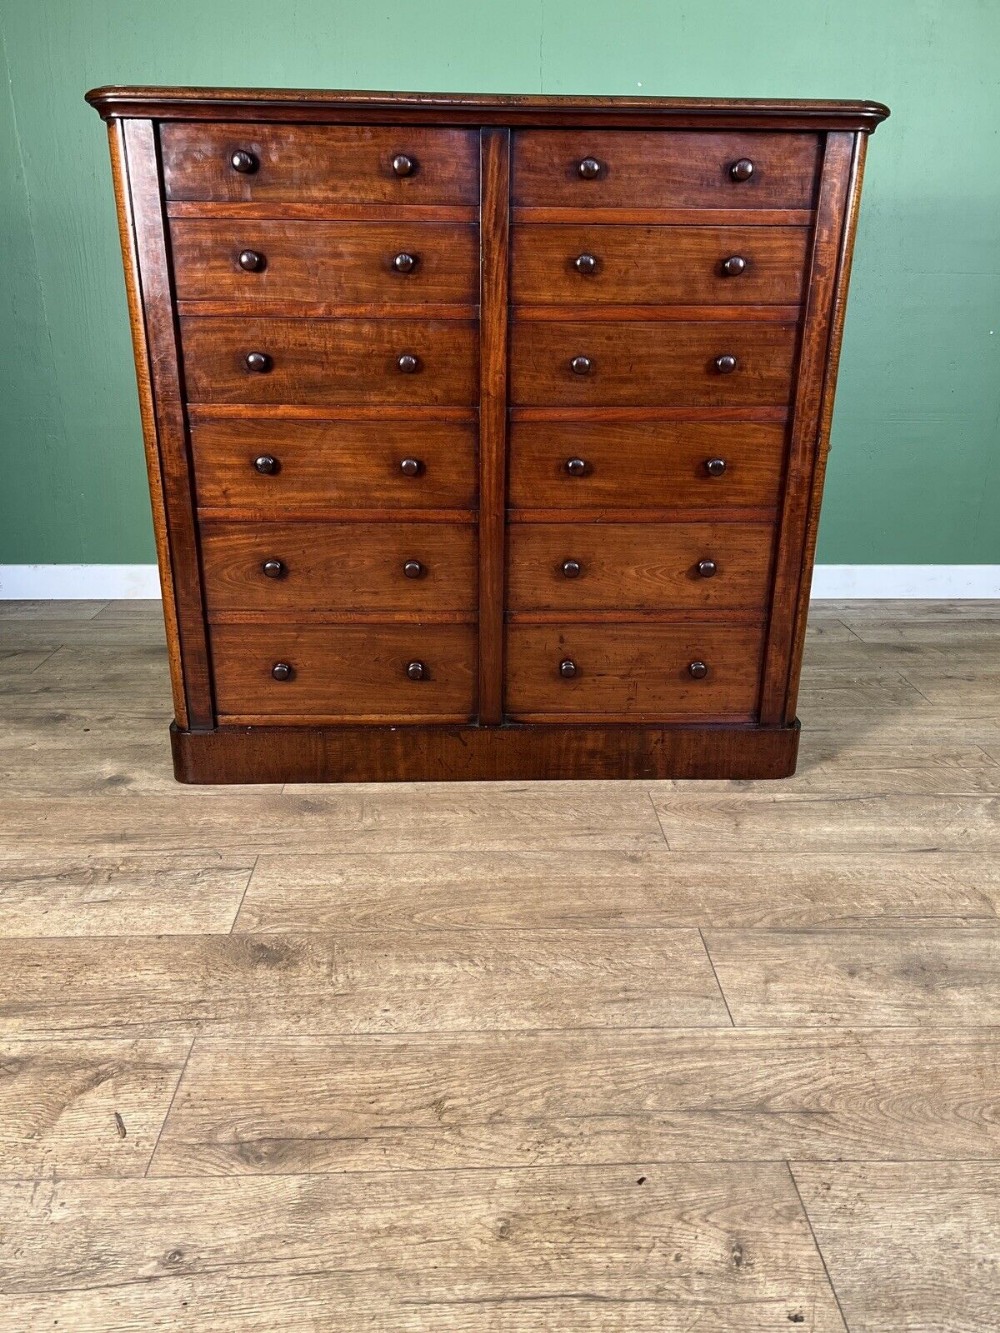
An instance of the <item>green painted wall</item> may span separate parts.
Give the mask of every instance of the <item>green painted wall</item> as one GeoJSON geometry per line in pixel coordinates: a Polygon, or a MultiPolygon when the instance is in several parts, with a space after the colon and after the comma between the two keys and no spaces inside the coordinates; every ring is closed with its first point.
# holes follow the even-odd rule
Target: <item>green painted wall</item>
{"type": "Polygon", "coordinates": [[[603,5],[590,0],[510,0],[502,5],[463,0],[238,0],[0,0],[5,59],[0,92],[0,444],[4,457],[0,498],[0,563],[141,562],[154,558],[104,128],[81,98],[87,88],[104,83],[214,84],[562,93],[873,98],[889,103],[894,114],[871,143],[819,558],[836,563],[996,563],[1000,557],[1000,2],[991,0],[642,0],[603,5]]]}

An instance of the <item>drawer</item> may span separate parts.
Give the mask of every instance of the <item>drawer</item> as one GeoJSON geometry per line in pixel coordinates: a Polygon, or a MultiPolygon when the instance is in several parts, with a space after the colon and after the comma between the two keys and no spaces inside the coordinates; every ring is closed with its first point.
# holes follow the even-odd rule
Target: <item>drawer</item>
{"type": "Polygon", "coordinates": [[[478,402],[478,328],[472,321],[245,318],[189,316],[180,320],[187,395],[190,401],[257,404],[284,403],[332,405],[469,405],[478,402]],[[251,370],[247,357],[263,357],[260,370],[251,370]]]}
{"type": "Polygon", "coordinates": [[[208,614],[227,610],[365,612],[398,611],[418,616],[433,612],[474,612],[476,604],[476,537],[474,525],[426,523],[244,523],[212,521],[202,524],[202,557],[208,614]]]}
{"type": "Polygon", "coordinates": [[[515,508],[581,509],[593,507],[711,509],[726,507],[774,507],[778,503],[785,456],[785,426],[778,424],[657,421],[617,422],[514,421],[510,427],[510,505],[515,508]]]}
{"type": "Polygon", "coordinates": [[[290,202],[473,206],[479,202],[479,135],[474,131],[447,128],[167,122],[159,127],[166,199],[232,202],[290,202]]]}
{"type": "Polygon", "coordinates": [[[511,332],[511,401],[519,405],[568,406],[731,406],[781,405],[789,402],[797,329],[795,324],[736,321],[557,321],[515,320],[511,332]],[[728,374],[718,368],[734,363],[728,374]]]}
{"type": "Polygon", "coordinates": [[[220,625],[212,628],[211,640],[216,706],[221,723],[263,719],[310,723],[337,720],[384,722],[469,721],[475,709],[476,627],[469,625],[423,626],[398,625],[306,626],[293,624],[277,626],[220,625]]]}
{"type": "Polygon", "coordinates": [[[287,222],[271,220],[173,219],[170,229],[176,290],[179,300],[219,300],[266,305],[283,302],[383,304],[388,307],[420,303],[478,303],[479,232],[475,226],[449,223],[417,223],[287,222]]]}
{"type": "Polygon", "coordinates": [[[239,507],[279,516],[283,510],[319,508],[473,509],[477,502],[476,428],[474,422],[416,421],[331,421],[205,420],[194,423],[191,434],[198,502],[201,507],[239,507]]]}
{"type": "Polygon", "coordinates": [[[512,612],[605,610],[626,611],[763,608],[769,589],[773,527],[769,524],[683,523],[512,523],[509,532],[508,605],[512,612]]]}
{"type": "Polygon", "coordinates": [[[639,721],[751,720],[757,707],[763,632],[755,627],[715,625],[626,625],[604,626],[567,624],[537,626],[517,625],[508,627],[506,712],[514,719],[541,720],[546,717],[628,719],[639,721]]]}
{"type": "Polygon", "coordinates": [[[703,303],[723,305],[799,303],[802,295],[809,232],[803,227],[712,227],[522,224],[513,229],[512,299],[525,304],[588,304],[703,303]]]}
{"type": "Polygon", "coordinates": [[[577,208],[606,208],[809,209],[813,204],[818,171],[819,143],[816,135],[744,131],[671,131],[567,130],[516,132],[513,156],[513,203],[519,206],[577,208]]]}

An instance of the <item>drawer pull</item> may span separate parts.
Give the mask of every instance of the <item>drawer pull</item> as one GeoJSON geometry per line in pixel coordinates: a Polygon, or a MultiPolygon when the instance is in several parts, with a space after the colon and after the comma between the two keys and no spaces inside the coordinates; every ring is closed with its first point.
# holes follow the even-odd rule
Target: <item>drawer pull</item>
{"type": "Polygon", "coordinates": [[[689,662],[688,671],[689,675],[695,679],[703,679],[707,677],[708,673],[708,667],[706,663],[699,660],[689,662]]]}
{"type": "Polygon", "coordinates": [[[290,664],[283,662],[278,662],[273,665],[271,671],[272,678],[276,681],[283,682],[288,681],[292,678],[294,673],[293,668],[290,664]]]}
{"type": "Polygon", "coordinates": [[[565,578],[578,578],[582,572],[582,564],[578,561],[574,559],[566,559],[560,566],[561,572],[565,578]]]}
{"type": "Polygon", "coordinates": [[[274,456],[268,455],[261,455],[254,459],[253,466],[256,471],[262,475],[273,475],[277,473],[279,469],[279,462],[274,456]]]}
{"type": "Polygon", "coordinates": [[[423,465],[420,460],[413,458],[406,458],[400,461],[400,469],[403,474],[409,477],[417,477],[423,470],[423,465]]]}
{"type": "Polygon", "coordinates": [[[403,575],[409,579],[417,579],[423,576],[425,572],[425,568],[418,560],[407,560],[403,565],[403,575]]]}
{"type": "Polygon", "coordinates": [[[724,276],[731,277],[738,276],[744,273],[747,267],[747,261],[741,256],[732,256],[723,261],[722,266],[722,272],[724,276]]]}
{"type": "Polygon", "coordinates": [[[394,257],[392,263],[392,267],[397,273],[404,274],[412,272],[418,264],[418,257],[407,252],[401,252],[394,257]]]}
{"type": "Polygon", "coordinates": [[[713,578],[717,572],[717,564],[714,560],[708,559],[701,559],[697,565],[697,572],[700,578],[713,578]]]}
{"type": "Polygon", "coordinates": [[[586,157],[578,163],[578,174],[582,179],[591,180],[597,178],[601,173],[601,165],[597,160],[592,157],[586,157]]]}
{"type": "Polygon", "coordinates": [[[406,669],[406,676],[412,681],[419,681],[425,679],[427,673],[426,668],[424,663],[418,660],[415,660],[408,663],[406,669]]]}
{"type": "Polygon", "coordinates": [[[230,162],[232,169],[242,174],[254,174],[259,168],[259,160],[256,155],[248,150],[239,149],[231,153],[230,162]]]}
{"type": "Polygon", "coordinates": [[[572,358],[570,362],[570,367],[573,373],[581,376],[589,374],[593,367],[593,362],[591,358],[583,355],[572,358]]]}
{"type": "Polygon", "coordinates": [[[718,373],[723,374],[732,374],[737,368],[738,362],[736,357],[730,354],[724,354],[715,358],[714,365],[718,373]]]}
{"type": "Polygon", "coordinates": [[[266,257],[261,253],[250,249],[241,251],[238,257],[238,264],[244,271],[251,272],[262,272],[266,266],[266,257]]]}
{"type": "Polygon", "coordinates": [[[587,470],[587,465],[586,461],[580,458],[569,458],[564,465],[565,471],[570,475],[575,477],[584,476],[587,470]]]}
{"type": "Polygon", "coordinates": [[[598,260],[594,255],[587,253],[582,253],[574,261],[574,268],[582,275],[592,275],[596,272],[598,265],[598,260]]]}
{"type": "Polygon", "coordinates": [[[278,559],[269,559],[262,563],[261,569],[265,577],[272,579],[280,579],[287,571],[286,567],[282,561],[278,559]]]}
{"type": "Polygon", "coordinates": [[[416,159],[406,154],[398,154],[392,158],[392,169],[395,175],[399,177],[406,177],[411,175],[415,172],[417,165],[416,159]]]}
{"type": "Polygon", "coordinates": [[[412,374],[419,370],[420,362],[417,356],[410,354],[402,354],[397,358],[396,363],[398,369],[401,373],[412,374]]]}
{"type": "Polygon", "coordinates": [[[565,659],[559,663],[559,673],[562,678],[567,679],[571,679],[577,675],[577,667],[574,661],[570,659],[565,659]]]}
{"type": "Polygon", "coordinates": [[[744,158],[738,160],[731,165],[729,169],[729,175],[733,181],[739,183],[748,181],[754,173],[754,164],[751,159],[744,158]]]}
{"type": "Polygon", "coordinates": [[[263,374],[269,372],[272,366],[272,359],[268,354],[261,352],[251,352],[245,356],[245,365],[250,372],[263,374]]]}
{"type": "Polygon", "coordinates": [[[721,477],[726,471],[727,465],[725,460],[720,458],[711,458],[706,460],[704,465],[707,473],[710,477],[721,477]]]}

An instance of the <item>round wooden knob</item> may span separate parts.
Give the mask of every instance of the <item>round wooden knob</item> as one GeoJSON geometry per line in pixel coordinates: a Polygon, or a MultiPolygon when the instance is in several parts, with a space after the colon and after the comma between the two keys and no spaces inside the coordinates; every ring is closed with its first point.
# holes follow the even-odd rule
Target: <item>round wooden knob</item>
{"type": "Polygon", "coordinates": [[[562,678],[567,679],[575,677],[577,673],[577,665],[570,659],[565,659],[559,663],[559,673],[562,678]]]}
{"type": "Polygon", "coordinates": [[[574,559],[567,559],[559,566],[564,577],[569,578],[578,578],[582,572],[582,566],[580,562],[574,559]]]}
{"type": "Polygon", "coordinates": [[[272,665],[271,674],[275,681],[283,682],[291,679],[293,675],[293,668],[290,664],[283,662],[279,662],[272,665]]]}
{"type": "Polygon", "coordinates": [[[245,364],[248,370],[254,373],[267,373],[272,368],[272,359],[268,354],[261,352],[251,352],[245,356],[245,364]]]}
{"type": "Polygon", "coordinates": [[[736,182],[744,182],[749,180],[754,172],[754,163],[749,158],[743,158],[735,162],[730,166],[729,173],[732,180],[736,182]]]}
{"type": "Polygon", "coordinates": [[[578,173],[581,178],[590,180],[598,177],[601,172],[601,165],[597,160],[592,157],[586,157],[578,163],[578,173]]]}
{"type": "Polygon", "coordinates": [[[696,566],[699,577],[708,578],[714,577],[717,572],[717,565],[715,561],[710,559],[701,559],[696,566]]]}
{"type": "Polygon", "coordinates": [[[398,154],[392,158],[392,169],[395,175],[399,177],[404,177],[412,175],[416,169],[417,164],[414,158],[406,154],[398,154]]]}
{"type": "Polygon", "coordinates": [[[737,369],[738,363],[737,358],[729,353],[716,357],[714,363],[715,368],[719,374],[731,374],[737,369]]]}
{"type": "Polygon", "coordinates": [[[405,476],[412,477],[418,476],[424,468],[420,460],[413,458],[406,458],[400,461],[400,470],[405,476]]]}
{"type": "Polygon", "coordinates": [[[403,575],[409,579],[418,579],[424,574],[425,570],[424,566],[418,560],[407,560],[403,565],[403,575]]]}
{"type": "Polygon", "coordinates": [[[258,473],[264,475],[273,475],[277,473],[279,469],[279,465],[278,461],[274,456],[268,455],[261,455],[254,459],[253,466],[258,473]]]}
{"type": "Polygon", "coordinates": [[[259,160],[255,154],[248,150],[239,149],[231,153],[230,162],[231,168],[242,174],[253,174],[259,169],[259,160]]]}
{"type": "Polygon", "coordinates": [[[419,681],[425,678],[426,674],[426,668],[424,663],[418,660],[415,660],[408,663],[406,667],[406,676],[412,681],[419,681]]]}
{"type": "Polygon", "coordinates": [[[722,264],[722,271],[723,275],[731,277],[740,275],[744,273],[747,267],[747,261],[742,257],[737,255],[727,258],[722,264]]]}
{"type": "Polygon", "coordinates": [[[248,249],[241,251],[238,257],[238,264],[244,271],[251,272],[258,272],[263,271],[266,266],[266,257],[260,252],[248,249]]]}
{"type": "Polygon", "coordinates": [[[598,265],[597,259],[594,255],[587,253],[582,253],[574,261],[574,267],[581,275],[591,275],[596,272],[598,265]]]}
{"type": "Polygon", "coordinates": [[[708,667],[703,661],[697,660],[691,662],[688,667],[688,672],[691,677],[695,679],[704,679],[708,674],[708,667]]]}
{"type": "Polygon", "coordinates": [[[591,358],[583,355],[572,358],[570,363],[570,367],[573,373],[581,376],[589,374],[593,366],[593,362],[591,358]]]}
{"type": "Polygon", "coordinates": [[[406,252],[401,252],[394,257],[392,262],[392,266],[395,271],[402,274],[412,272],[416,267],[418,260],[417,256],[406,252]]]}
{"type": "Polygon", "coordinates": [[[286,571],[286,568],[281,560],[272,558],[265,561],[261,566],[263,574],[268,578],[273,579],[277,579],[282,577],[286,571]]]}
{"type": "Polygon", "coordinates": [[[420,362],[417,356],[410,354],[402,354],[397,359],[396,364],[398,369],[401,373],[410,374],[415,373],[419,368],[420,362]]]}
{"type": "Polygon", "coordinates": [[[566,461],[564,465],[565,471],[572,476],[581,476],[585,474],[587,469],[587,465],[586,461],[580,458],[571,458],[566,461]]]}
{"type": "Polygon", "coordinates": [[[720,458],[711,458],[706,460],[704,466],[708,475],[712,477],[721,477],[726,471],[727,465],[725,460],[720,458]]]}

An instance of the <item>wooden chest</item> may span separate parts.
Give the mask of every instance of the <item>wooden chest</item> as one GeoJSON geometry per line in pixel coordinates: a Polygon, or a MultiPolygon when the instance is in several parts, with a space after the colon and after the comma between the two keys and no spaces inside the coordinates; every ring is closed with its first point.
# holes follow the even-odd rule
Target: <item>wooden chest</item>
{"type": "Polygon", "coordinates": [[[656,777],[781,777],[795,769],[797,685],[865,144],[887,109],[875,103],[484,97],[109,87],[87,95],[109,126],[173,680],[175,774],[187,782],[656,777]]]}

